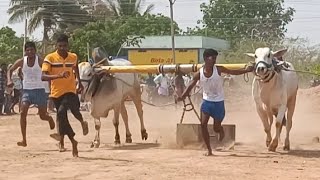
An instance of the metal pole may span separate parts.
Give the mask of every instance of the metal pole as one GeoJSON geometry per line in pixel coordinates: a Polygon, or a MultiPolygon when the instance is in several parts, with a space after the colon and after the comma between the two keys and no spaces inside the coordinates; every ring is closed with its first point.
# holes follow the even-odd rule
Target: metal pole
{"type": "Polygon", "coordinates": [[[27,30],[27,21],[26,8],[24,8],[25,18],[25,29],[24,36],[23,51],[23,58],[25,55],[25,48],[24,47],[26,42],[27,34],[28,33],[27,30]]]}
{"type": "Polygon", "coordinates": [[[174,25],[173,14],[173,4],[174,4],[176,0],[172,1],[174,0],[169,0],[170,4],[170,8],[171,24],[171,31],[172,47],[172,54],[173,64],[175,64],[176,63],[175,58],[175,40],[174,35],[175,37],[174,31],[175,33],[174,29],[174,25]]]}
{"type": "Polygon", "coordinates": [[[123,42],[118,50],[117,55],[116,53],[116,58],[118,58],[118,56],[121,50],[126,43],[129,43],[126,41],[124,42],[123,42]]]}
{"type": "Polygon", "coordinates": [[[87,43],[87,60],[89,63],[90,55],[90,47],[88,41],[87,43]]]}

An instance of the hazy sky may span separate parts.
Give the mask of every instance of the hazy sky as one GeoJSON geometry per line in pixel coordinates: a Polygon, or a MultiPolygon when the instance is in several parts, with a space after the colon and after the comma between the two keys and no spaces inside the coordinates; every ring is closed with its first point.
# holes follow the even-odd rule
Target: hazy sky
{"type": "MultiPolygon", "coordinates": [[[[288,25],[288,31],[287,36],[293,36],[308,37],[312,44],[316,44],[320,43],[320,10],[320,0],[285,0],[285,6],[293,7],[296,11],[293,22],[288,25]]],[[[202,19],[202,14],[200,11],[200,4],[204,2],[208,2],[210,0],[176,0],[174,7],[174,20],[178,23],[180,28],[192,27],[196,25],[197,20],[202,19]]],[[[2,17],[0,21],[0,27],[8,25],[13,28],[17,32],[17,36],[23,34],[24,23],[12,24],[8,24],[9,15],[5,12],[8,9],[10,0],[0,0],[0,17],[2,17]]],[[[145,6],[151,3],[155,4],[155,9],[151,12],[156,13],[161,13],[168,16],[170,15],[169,0],[146,0],[145,6]]],[[[42,29],[40,28],[31,35],[39,39],[41,38],[42,29]]],[[[254,0],[247,0],[250,2],[254,2],[254,0]]]]}

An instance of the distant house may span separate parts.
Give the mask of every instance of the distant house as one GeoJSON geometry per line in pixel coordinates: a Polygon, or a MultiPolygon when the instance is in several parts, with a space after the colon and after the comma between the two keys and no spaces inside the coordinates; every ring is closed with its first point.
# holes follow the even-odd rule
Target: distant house
{"type": "MultiPolygon", "coordinates": [[[[136,65],[151,64],[169,64],[173,63],[172,55],[171,36],[146,36],[138,46],[126,46],[122,47],[128,51],[128,60],[136,65]]],[[[205,48],[213,48],[219,51],[226,50],[230,49],[230,45],[228,41],[210,37],[196,36],[175,36],[175,51],[176,63],[186,64],[193,63],[203,63],[203,59],[202,55],[205,48]]]]}

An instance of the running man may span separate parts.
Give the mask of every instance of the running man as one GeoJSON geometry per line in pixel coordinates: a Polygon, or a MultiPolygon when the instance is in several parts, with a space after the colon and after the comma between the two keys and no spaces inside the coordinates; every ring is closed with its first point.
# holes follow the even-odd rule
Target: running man
{"type": "Polygon", "coordinates": [[[70,109],[75,118],[79,120],[82,126],[83,130],[83,135],[88,135],[88,123],[84,121],[81,113],[80,112],[80,104],[79,99],[77,93],[80,93],[83,89],[80,79],[79,75],[78,62],[77,55],[68,51],[68,36],[63,34],[58,37],[56,43],[56,47],[57,51],[47,55],[44,61],[42,68],[42,79],[51,82],[50,95],[55,105],[57,112],[57,121],[58,137],[60,141],[60,152],[65,151],[64,144],[64,135],[67,135],[70,140],[72,144],[72,153],[74,157],[78,157],[78,151],[77,146],[78,142],[74,138],[75,134],[69,122],[67,114],[68,109],[70,109]],[[76,77],[79,83],[78,86],[78,91],[76,85],[76,77]]]}
{"type": "Polygon", "coordinates": [[[217,51],[213,49],[206,49],[203,54],[204,61],[204,65],[195,75],[191,83],[186,89],[182,95],[178,100],[182,100],[189,96],[190,92],[196,85],[198,81],[200,86],[203,90],[203,101],[201,107],[201,124],[202,134],[206,145],[208,150],[208,153],[204,155],[208,156],[212,155],[212,150],[210,145],[209,136],[207,125],[210,117],[212,117],[214,121],[214,131],[219,134],[219,141],[222,141],[224,137],[224,132],[223,128],[221,124],[224,119],[225,115],[224,97],[223,80],[221,73],[229,74],[234,75],[239,75],[253,71],[253,66],[247,66],[247,68],[235,70],[231,70],[226,68],[222,66],[216,66],[216,59],[218,55],[217,51]]]}
{"type": "Polygon", "coordinates": [[[41,68],[43,61],[41,58],[36,55],[36,46],[34,42],[26,42],[24,46],[26,55],[21,59],[17,60],[11,67],[8,71],[7,76],[8,81],[7,86],[13,88],[14,84],[12,80],[12,74],[16,69],[21,68],[23,75],[23,82],[22,80],[23,85],[21,103],[20,123],[22,135],[22,141],[16,143],[19,146],[26,147],[27,145],[26,134],[27,118],[29,106],[33,104],[37,105],[38,109],[38,113],[41,120],[48,121],[50,126],[51,130],[55,128],[55,124],[53,118],[48,115],[47,111],[46,96],[44,87],[41,78],[42,72],[41,68]]]}

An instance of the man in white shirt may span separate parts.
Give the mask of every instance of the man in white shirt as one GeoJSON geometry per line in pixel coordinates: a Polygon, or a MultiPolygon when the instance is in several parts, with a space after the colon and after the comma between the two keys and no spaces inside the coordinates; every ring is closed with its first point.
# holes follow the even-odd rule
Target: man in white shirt
{"type": "Polygon", "coordinates": [[[212,150],[210,145],[209,136],[207,125],[211,116],[214,121],[214,131],[219,134],[219,140],[222,141],[224,137],[224,132],[223,128],[221,124],[225,116],[224,96],[223,83],[223,78],[220,73],[235,75],[239,75],[253,71],[253,66],[247,66],[246,68],[235,70],[231,70],[226,68],[222,66],[216,66],[216,59],[218,55],[217,51],[213,49],[206,49],[203,54],[204,61],[205,61],[204,65],[195,75],[190,85],[186,89],[182,95],[178,100],[182,100],[189,96],[191,90],[196,86],[199,80],[199,84],[203,91],[203,102],[201,106],[201,125],[202,133],[205,143],[209,152],[204,155],[208,156],[212,155],[212,150]]]}
{"type": "Polygon", "coordinates": [[[38,109],[38,113],[40,117],[40,119],[48,122],[51,130],[55,128],[55,124],[52,117],[48,115],[47,110],[45,90],[43,85],[43,81],[41,79],[42,72],[41,68],[43,61],[40,57],[36,55],[36,47],[34,42],[26,42],[25,47],[26,56],[16,61],[13,65],[8,71],[7,76],[8,80],[7,84],[9,88],[14,86],[14,83],[12,81],[12,74],[19,66],[22,70],[23,76],[23,90],[21,102],[20,124],[21,128],[22,137],[22,141],[16,143],[18,146],[27,147],[26,134],[27,118],[29,106],[33,104],[37,105],[38,109]]]}
{"type": "Polygon", "coordinates": [[[163,74],[160,74],[155,77],[154,81],[157,85],[158,89],[158,94],[161,96],[169,96],[169,79],[167,75],[163,74]]]}

